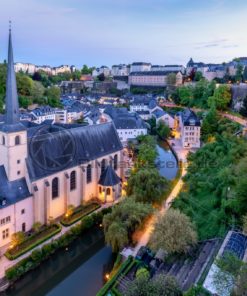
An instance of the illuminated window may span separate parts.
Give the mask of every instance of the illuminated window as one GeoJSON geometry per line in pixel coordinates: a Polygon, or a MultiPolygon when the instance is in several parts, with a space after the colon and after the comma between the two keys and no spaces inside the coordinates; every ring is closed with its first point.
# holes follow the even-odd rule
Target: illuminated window
{"type": "Polygon", "coordinates": [[[52,199],[54,199],[58,197],[59,195],[59,180],[56,176],[52,181],[52,199]]]}

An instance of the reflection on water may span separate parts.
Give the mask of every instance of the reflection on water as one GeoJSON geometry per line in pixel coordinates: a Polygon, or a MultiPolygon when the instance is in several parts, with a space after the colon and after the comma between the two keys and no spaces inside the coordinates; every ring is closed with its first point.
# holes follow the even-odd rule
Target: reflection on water
{"type": "MultiPolygon", "coordinates": [[[[41,296],[45,295],[52,296],[94,296],[103,285],[104,281],[104,275],[111,270],[113,262],[113,256],[110,248],[105,246],[103,233],[101,229],[96,228],[89,233],[83,235],[83,237],[77,240],[66,249],[56,252],[51,258],[40,265],[40,267],[28,273],[13,286],[5,295],[28,296],[41,296]]],[[[178,168],[176,159],[169,147],[162,143],[157,146],[159,156],[156,161],[160,174],[170,180],[176,177],[178,168]]]]}
{"type": "Polygon", "coordinates": [[[40,267],[25,275],[22,279],[15,283],[14,287],[6,293],[6,295],[31,296],[31,295],[38,296],[48,295],[51,296],[61,296],[65,295],[78,296],[94,296],[98,290],[102,287],[104,280],[104,274],[112,269],[113,259],[111,248],[104,246],[104,238],[102,230],[96,229],[94,231],[86,234],[81,238],[76,241],[66,249],[57,252],[51,258],[40,265],[40,267]]]}
{"type": "Polygon", "coordinates": [[[178,170],[177,163],[177,161],[174,155],[170,149],[169,146],[164,143],[159,143],[161,144],[157,145],[158,156],[156,160],[156,163],[158,168],[161,175],[169,180],[171,180],[175,178],[178,170]]]}

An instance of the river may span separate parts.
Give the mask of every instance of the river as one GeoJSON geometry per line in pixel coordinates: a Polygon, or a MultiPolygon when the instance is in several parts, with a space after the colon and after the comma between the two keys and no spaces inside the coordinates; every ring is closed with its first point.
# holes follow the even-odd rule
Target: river
{"type": "MultiPolygon", "coordinates": [[[[103,286],[105,274],[111,270],[114,260],[110,247],[105,246],[103,233],[101,229],[96,229],[78,239],[67,248],[54,253],[51,258],[40,265],[40,267],[28,273],[14,284],[15,285],[4,294],[8,296],[65,296],[69,295],[74,296],[95,296],[98,290],[103,286]]],[[[177,162],[175,157],[167,145],[160,142],[157,146],[158,155],[157,160],[157,165],[161,175],[171,180],[177,175],[177,162]]]]}

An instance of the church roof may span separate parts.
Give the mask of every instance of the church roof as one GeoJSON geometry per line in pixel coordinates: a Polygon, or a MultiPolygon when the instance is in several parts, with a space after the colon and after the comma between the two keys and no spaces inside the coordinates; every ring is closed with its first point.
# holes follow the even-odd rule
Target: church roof
{"type": "Polygon", "coordinates": [[[37,180],[45,177],[76,166],[81,165],[87,162],[118,151],[122,150],[122,145],[120,141],[116,130],[113,123],[105,123],[105,124],[86,126],[71,128],[66,128],[66,126],[54,125],[43,125],[39,128],[35,127],[30,134],[28,130],[28,157],[26,161],[29,175],[31,181],[37,180]]]}
{"type": "Polygon", "coordinates": [[[0,209],[6,206],[8,206],[24,199],[31,196],[25,178],[23,178],[13,181],[9,181],[7,177],[5,169],[3,165],[1,165],[0,168],[0,209]]]}
{"type": "Polygon", "coordinates": [[[103,186],[113,186],[119,184],[121,180],[119,176],[116,173],[112,167],[113,166],[108,165],[102,174],[101,173],[100,179],[98,183],[103,186]]]}

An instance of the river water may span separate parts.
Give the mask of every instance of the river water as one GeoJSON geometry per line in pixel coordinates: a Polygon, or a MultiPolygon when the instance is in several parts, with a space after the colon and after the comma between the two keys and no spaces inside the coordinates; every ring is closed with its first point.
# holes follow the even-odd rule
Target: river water
{"type": "MultiPolygon", "coordinates": [[[[14,286],[4,295],[11,296],[73,296],[95,296],[98,290],[103,286],[105,274],[111,270],[114,260],[110,247],[105,246],[103,233],[101,229],[96,229],[78,239],[67,248],[56,253],[51,258],[40,265],[40,267],[28,273],[14,284],[14,286]]],[[[175,157],[167,145],[163,143],[157,146],[158,153],[157,164],[160,174],[170,180],[176,177],[177,171],[177,163],[175,157]]]]}

